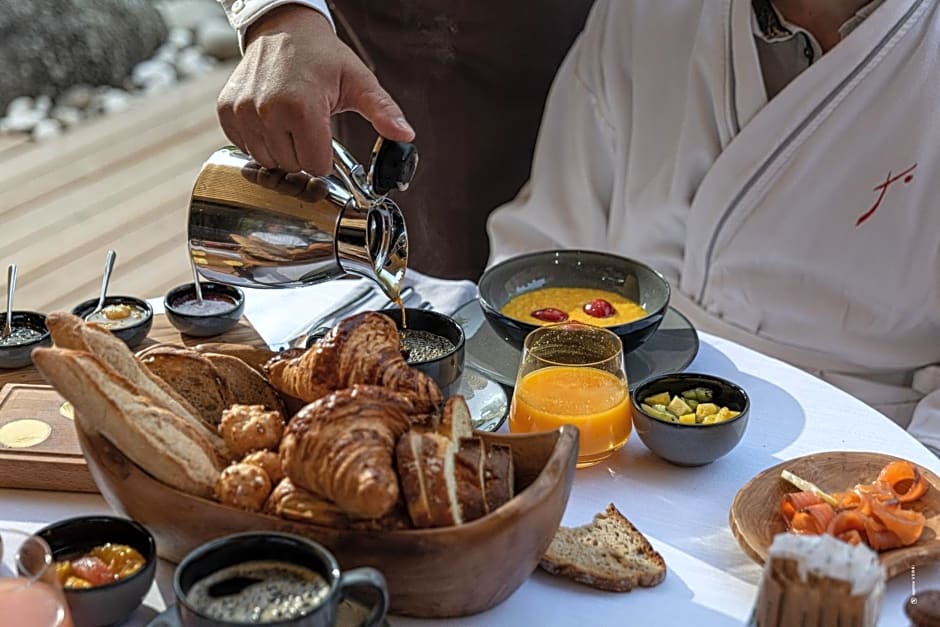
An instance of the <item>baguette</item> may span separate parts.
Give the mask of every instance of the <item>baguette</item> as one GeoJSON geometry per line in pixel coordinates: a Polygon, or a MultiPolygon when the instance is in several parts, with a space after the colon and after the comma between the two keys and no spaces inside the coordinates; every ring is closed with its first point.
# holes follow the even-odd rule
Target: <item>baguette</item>
{"type": "Polygon", "coordinates": [[[191,349],[201,354],[219,354],[237,358],[242,361],[254,370],[260,374],[264,374],[263,365],[276,355],[276,353],[266,348],[257,348],[246,344],[224,343],[207,343],[195,346],[191,349]]]}
{"type": "Polygon", "coordinates": [[[207,498],[212,498],[215,483],[221,471],[213,446],[201,431],[184,419],[157,405],[135,385],[112,370],[97,357],[85,352],[56,348],[34,349],[33,359],[36,366],[64,398],[73,404],[76,410],[76,420],[83,428],[99,433],[110,441],[141,469],[170,486],[187,493],[207,498]]]}
{"type": "Polygon", "coordinates": [[[627,592],[638,586],[650,587],[658,584],[665,578],[666,565],[661,555],[653,548],[645,537],[610,503],[605,513],[597,514],[591,524],[575,528],[560,527],[540,563],[541,568],[552,574],[568,577],[578,582],[603,590],[618,592],[627,592]]]}
{"type": "Polygon", "coordinates": [[[56,347],[87,352],[97,357],[117,374],[125,378],[151,399],[156,405],[189,422],[192,427],[202,432],[203,436],[212,443],[219,464],[224,464],[230,457],[220,436],[201,421],[197,410],[162,379],[154,374],[141,364],[124,342],[105,329],[87,324],[81,319],[69,313],[53,312],[47,318],[47,325],[56,347]]]}
{"type": "Polygon", "coordinates": [[[483,440],[478,437],[461,439],[455,455],[455,476],[457,500],[460,508],[461,517],[465,523],[484,516],[487,512],[487,506],[485,496],[485,462],[486,452],[483,440]]]}
{"type": "Polygon", "coordinates": [[[473,427],[471,414],[465,400],[462,396],[456,395],[448,398],[444,406],[439,432],[457,445],[464,438],[473,438],[473,427]]]}

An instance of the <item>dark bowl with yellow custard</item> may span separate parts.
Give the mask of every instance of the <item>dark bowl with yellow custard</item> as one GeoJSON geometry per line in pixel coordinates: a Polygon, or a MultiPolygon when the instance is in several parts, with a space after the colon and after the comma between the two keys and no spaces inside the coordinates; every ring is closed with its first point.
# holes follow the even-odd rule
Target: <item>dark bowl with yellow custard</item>
{"type": "Polygon", "coordinates": [[[559,250],[525,254],[505,260],[487,269],[479,281],[480,303],[488,322],[504,340],[521,349],[526,336],[540,326],[571,319],[606,327],[622,339],[624,354],[631,352],[643,344],[657,329],[665,316],[670,300],[670,286],[660,273],[639,261],[607,253],[582,250],[559,250]]]}

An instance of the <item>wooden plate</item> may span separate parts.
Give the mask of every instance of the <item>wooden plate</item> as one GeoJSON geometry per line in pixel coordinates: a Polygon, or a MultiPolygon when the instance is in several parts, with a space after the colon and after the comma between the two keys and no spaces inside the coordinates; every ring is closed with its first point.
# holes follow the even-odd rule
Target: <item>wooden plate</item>
{"type": "MultiPolygon", "coordinates": [[[[786,532],[786,526],[779,512],[779,503],[784,494],[795,491],[794,487],[780,478],[781,471],[787,469],[828,492],[846,491],[857,484],[873,482],[885,465],[900,458],[882,454],[865,452],[825,452],[802,457],[779,464],[758,474],[740,489],[733,501],[730,512],[730,527],[742,550],[758,563],[763,564],[775,534],[786,532]]],[[[915,545],[881,552],[880,558],[889,578],[909,570],[911,566],[936,561],[940,556],[940,478],[929,470],[919,467],[930,486],[927,492],[912,508],[923,513],[927,520],[920,540],[915,545]]]]}

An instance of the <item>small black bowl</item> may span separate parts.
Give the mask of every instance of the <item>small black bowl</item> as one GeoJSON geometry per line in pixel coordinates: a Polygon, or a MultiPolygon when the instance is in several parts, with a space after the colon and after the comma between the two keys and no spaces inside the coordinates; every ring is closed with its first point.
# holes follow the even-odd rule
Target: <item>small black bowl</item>
{"type": "MultiPolygon", "coordinates": [[[[414,368],[428,375],[437,382],[445,398],[457,393],[464,368],[465,358],[465,337],[462,327],[451,317],[439,312],[430,310],[406,308],[407,329],[425,331],[446,338],[455,346],[453,350],[433,360],[408,363],[414,368]]],[[[399,329],[402,329],[401,310],[397,308],[390,308],[379,312],[391,318],[399,329]]]]}
{"type": "Polygon", "coordinates": [[[237,325],[242,316],[245,306],[245,296],[243,291],[236,287],[212,282],[199,283],[204,299],[229,302],[232,306],[213,313],[196,313],[181,311],[180,307],[181,303],[196,300],[195,284],[189,283],[175,287],[166,294],[164,301],[166,316],[174,327],[184,334],[196,337],[208,337],[222,334],[237,325]]]}
{"type": "Polygon", "coordinates": [[[502,338],[521,350],[525,338],[537,325],[508,317],[500,311],[512,298],[536,289],[552,287],[572,287],[604,290],[620,294],[643,307],[649,313],[641,319],[608,328],[622,339],[624,355],[633,351],[654,333],[662,321],[670,301],[670,286],[662,275],[641,262],[607,253],[576,250],[561,250],[530,253],[508,259],[487,269],[479,281],[480,303],[488,322],[502,338]]]}
{"type": "MultiPolygon", "coordinates": [[[[115,336],[123,340],[129,348],[135,348],[148,336],[153,324],[153,309],[147,301],[138,298],[127,296],[106,296],[104,307],[112,305],[127,305],[138,308],[144,312],[142,317],[136,324],[116,329],[109,329],[115,336]]],[[[72,314],[83,319],[97,307],[98,299],[94,298],[83,302],[72,309],[72,314]]]]}
{"type": "Polygon", "coordinates": [[[108,543],[129,545],[140,553],[147,562],[140,570],[130,576],[113,583],[86,589],[65,589],[64,593],[76,627],[95,627],[109,625],[119,622],[134,612],[141,603],[153,583],[157,561],[155,542],[151,534],[141,525],[129,519],[107,516],[87,516],[63,520],[40,529],[36,534],[45,540],[52,550],[54,560],[59,561],[83,554],[95,547],[108,543]]]}
{"type": "Polygon", "coordinates": [[[672,463],[682,466],[698,466],[708,464],[729,453],[742,440],[747,424],[750,405],[747,394],[740,386],[721,378],[712,375],[689,373],[676,373],[651,379],[638,386],[632,394],[633,416],[635,429],[643,443],[656,455],[672,463]],[[720,407],[725,405],[731,410],[741,412],[738,416],[724,422],[692,425],[669,422],[652,417],[642,410],[641,405],[647,397],[664,392],[669,392],[671,396],[696,387],[704,387],[713,390],[713,402],[720,407]]]}
{"type": "MultiPolygon", "coordinates": [[[[38,337],[25,343],[8,346],[0,346],[0,369],[14,369],[27,366],[32,363],[31,354],[32,350],[37,347],[51,345],[51,337],[46,326],[46,316],[36,312],[14,310],[12,316],[12,328],[26,327],[42,334],[38,337]]],[[[0,316],[0,329],[5,324],[6,312],[2,312],[0,316]]]]}

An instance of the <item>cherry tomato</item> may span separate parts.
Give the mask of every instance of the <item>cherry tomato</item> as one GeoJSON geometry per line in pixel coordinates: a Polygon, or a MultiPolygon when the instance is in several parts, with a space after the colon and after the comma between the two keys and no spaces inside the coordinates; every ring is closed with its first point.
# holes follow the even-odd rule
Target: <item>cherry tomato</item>
{"type": "Polygon", "coordinates": [[[616,311],[611,303],[604,299],[598,298],[586,303],[583,307],[583,311],[588,315],[598,318],[606,318],[615,315],[616,311]]]}
{"type": "Polygon", "coordinates": [[[562,322],[568,320],[568,314],[556,308],[544,308],[536,310],[531,313],[531,316],[539,320],[546,322],[562,322]]]}
{"type": "Polygon", "coordinates": [[[94,586],[101,585],[113,582],[116,578],[114,573],[103,560],[97,557],[83,557],[72,562],[72,573],[76,576],[89,582],[94,586]]]}

